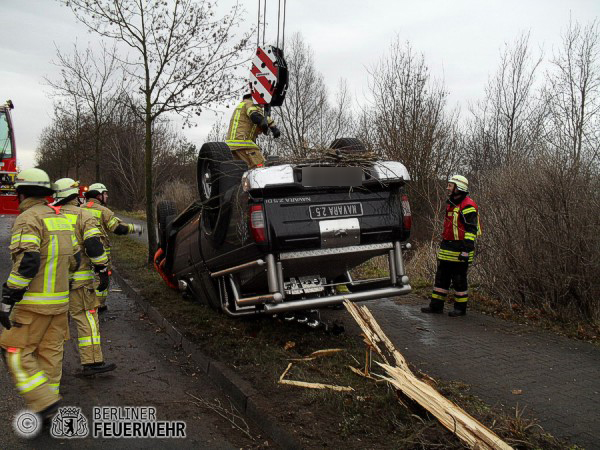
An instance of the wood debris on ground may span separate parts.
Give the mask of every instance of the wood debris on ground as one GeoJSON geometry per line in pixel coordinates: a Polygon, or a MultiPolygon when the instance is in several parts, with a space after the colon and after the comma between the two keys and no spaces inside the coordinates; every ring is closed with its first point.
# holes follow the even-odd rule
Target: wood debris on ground
{"type": "MultiPolygon", "coordinates": [[[[281,384],[307,388],[314,389],[326,389],[343,392],[354,391],[353,387],[347,386],[342,386],[319,383],[301,381],[285,379],[285,377],[290,370],[293,364],[290,362],[287,367],[281,375],[278,383],[281,384]]],[[[331,353],[321,353],[321,356],[325,354],[332,354],[331,353]]]]}
{"type": "Polygon", "coordinates": [[[461,408],[446,398],[430,385],[418,379],[409,368],[405,359],[385,334],[366,306],[359,306],[347,300],[343,303],[363,332],[363,337],[367,345],[379,354],[385,363],[376,363],[385,370],[387,376],[377,375],[388,382],[412,400],[418,403],[437,418],[441,424],[455,434],[465,443],[472,448],[483,449],[506,450],[513,449],[492,431],[467,413],[461,408]]]}

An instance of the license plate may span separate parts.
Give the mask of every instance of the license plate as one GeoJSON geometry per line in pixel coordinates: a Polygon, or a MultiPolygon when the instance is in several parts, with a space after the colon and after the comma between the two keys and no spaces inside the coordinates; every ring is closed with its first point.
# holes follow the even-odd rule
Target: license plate
{"type": "Polygon", "coordinates": [[[330,218],[353,217],[362,216],[363,214],[362,204],[359,202],[353,202],[351,203],[332,204],[320,205],[314,205],[309,207],[310,219],[316,220],[330,218]]]}

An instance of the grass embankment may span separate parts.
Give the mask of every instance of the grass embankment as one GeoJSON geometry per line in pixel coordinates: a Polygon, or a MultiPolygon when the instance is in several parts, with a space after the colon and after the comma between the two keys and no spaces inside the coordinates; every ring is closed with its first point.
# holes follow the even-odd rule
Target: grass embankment
{"type": "Polygon", "coordinates": [[[127,211],[116,209],[112,210],[118,217],[122,217],[123,216],[145,221],[147,219],[146,212],[143,210],[127,211]]]}
{"type": "MultiPolygon", "coordinates": [[[[113,253],[118,270],[136,286],[144,297],[204,352],[213,358],[225,363],[250,382],[270,400],[272,414],[294,431],[307,447],[368,448],[464,448],[458,440],[423,409],[397,393],[387,385],[357,376],[348,369],[349,364],[360,369],[364,366],[365,350],[360,337],[348,334],[337,335],[320,330],[311,330],[305,326],[286,323],[273,318],[231,319],[214,311],[192,299],[186,299],[166,286],[155,271],[145,266],[146,248],[132,239],[115,237],[113,253]],[[315,390],[279,385],[277,381],[291,359],[304,357],[314,351],[329,348],[343,348],[343,352],[311,361],[295,362],[286,379],[325,383],[352,387],[354,392],[336,392],[325,390],[315,390]]],[[[458,404],[516,447],[553,449],[564,447],[559,441],[548,435],[531,420],[493,408],[469,394],[469,386],[461,383],[448,383],[437,380],[437,388],[450,399],[458,404]]]]}

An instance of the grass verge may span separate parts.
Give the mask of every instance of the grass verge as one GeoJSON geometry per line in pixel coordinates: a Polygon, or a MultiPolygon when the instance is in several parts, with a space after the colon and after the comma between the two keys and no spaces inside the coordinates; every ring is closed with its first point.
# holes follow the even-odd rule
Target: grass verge
{"type": "MultiPolygon", "coordinates": [[[[145,264],[146,247],[127,237],[114,237],[113,252],[116,266],[154,307],[209,356],[226,364],[254,385],[269,401],[272,415],[291,429],[306,447],[363,448],[436,448],[458,449],[464,447],[455,436],[440,425],[436,419],[388,386],[359,376],[350,371],[349,365],[360,368],[364,365],[365,349],[358,335],[327,333],[321,330],[313,331],[304,326],[286,323],[273,318],[231,319],[166,287],[156,272],[145,264]],[[328,348],[342,348],[343,352],[310,361],[295,362],[286,379],[316,382],[353,387],[353,392],[338,392],[306,389],[277,384],[279,378],[291,359],[302,358],[314,351],[328,348]]],[[[437,388],[445,395],[496,432],[510,444],[518,448],[537,448],[552,449],[565,448],[564,444],[543,431],[535,421],[526,417],[519,411],[513,412],[491,407],[469,393],[469,386],[459,383],[449,383],[437,380],[437,388]]]]}

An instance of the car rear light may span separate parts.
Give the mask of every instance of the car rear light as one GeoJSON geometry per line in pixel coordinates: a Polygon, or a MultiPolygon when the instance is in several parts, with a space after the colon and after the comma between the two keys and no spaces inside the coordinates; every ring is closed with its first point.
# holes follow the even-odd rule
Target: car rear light
{"type": "Polygon", "coordinates": [[[412,218],[408,196],[404,194],[402,197],[403,222],[403,229],[406,231],[410,231],[412,226],[412,218]]]}
{"type": "Polygon", "coordinates": [[[251,205],[250,208],[250,218],[249,222],[251,233],[253,238],[256,243],[263,243],[267,242],[266,236],[265,221],[263,207],[262,205],[251,205]]]}

